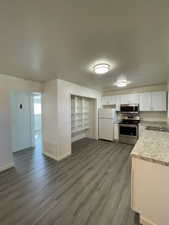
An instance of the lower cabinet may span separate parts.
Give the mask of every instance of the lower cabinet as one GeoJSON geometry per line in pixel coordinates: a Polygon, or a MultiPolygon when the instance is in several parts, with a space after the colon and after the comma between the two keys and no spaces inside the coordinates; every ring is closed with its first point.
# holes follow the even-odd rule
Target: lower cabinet
{"type": "Polygon", "coordinates": [[[118,124],[114,124],[114,139],[115,141],[119,140],[119,124],[117,123],[118,124]]]}
{"type": "Polygon", "coordinates": [[[141,137],[144,130],[145,130],[145,126],[144,126],[140,124],[139,125],[139,137],[141,137]]]}
{"type": "Polygon", "coordinates": [[[169,181],[168,177],[169,171],[169,167],[167,166],[137,158],[132,156],[131,184],[131,206],[134,211],[140,214],[140,224],[145,225],[169,225],[169,215],[168,211],[169,207],[169,181]]]}

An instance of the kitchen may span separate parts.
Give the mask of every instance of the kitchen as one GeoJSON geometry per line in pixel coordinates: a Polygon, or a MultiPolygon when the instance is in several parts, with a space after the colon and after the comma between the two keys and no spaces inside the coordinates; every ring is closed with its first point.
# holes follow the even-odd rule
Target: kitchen
{"type": "MultiPolygon", "coordinates": [[[[158,86],[150,87],[134,90],[134,92],[138,91],[138,93],[115,95],[110,96],[106,95],[102,97],[102,108],[100,111],[101,116],[99,122],[103,126],[99,128],[104,130],[104,126],[102,124],[102,114],[106,113],[113,114],[113,118],[112,129],[110,123],[110,115],[107,125],[109,131],[112,135],[110,139],[110,134],[104,137],[100,131],[100,138],[106,139],[110,141],[114,141],[122,143],[133,144],[134,147],[130,154],[131,160],[131,208],[140,215],[140,223],[147,225],[156,225],[154,224],[166,225],[169,220],[169,217],[164,208],[169,208],[168,194],[169,184],[167,177],[168,177],[169,167],[169,127],[167,121],[167,111],[168,103],[167,86],[158,86]]],[[[127,91],[132,93],[132,89],[127,91]]]]}

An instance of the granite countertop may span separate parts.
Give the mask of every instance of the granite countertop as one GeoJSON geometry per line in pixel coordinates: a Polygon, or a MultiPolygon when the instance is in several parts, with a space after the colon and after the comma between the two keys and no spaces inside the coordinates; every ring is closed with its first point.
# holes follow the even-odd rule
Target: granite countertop
{"type": "Polygon", "coordinates": [[[145,126],[145,127],[148,126],[163,127],[169,127],[169,126],[166,121],[147,121],[141,120],[140,125],[145,126]]]}
{"type": "MultiPolygon", "coordinates": [[[[131,153],[131,156],[134,157],[142,159],[148,161],[161,164],[162,165],[169,166],[169,133],[167,132],[152,131],[144,129],[142,134],[131,153]]],[[[148,123],[141,123],[146,129],[146,126],[163,126],[164,128],[164,125],[168,127],[166,122],[152,122],[151,125],[148,121],[148,123]]]]}

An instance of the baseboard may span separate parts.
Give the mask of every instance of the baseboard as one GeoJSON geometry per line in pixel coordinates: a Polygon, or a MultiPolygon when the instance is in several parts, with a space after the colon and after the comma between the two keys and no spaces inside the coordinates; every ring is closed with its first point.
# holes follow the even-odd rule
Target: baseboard
{"type": "Polygon", "coordinates": [[[44,154],[45,156],[55,160],[58,161],[56,156],[53,155],[47,152],[43,152],[43,156],[44,154]]]}
{"type": "Polygon", "coordinates": [[[71,138],[72,143],[84,138],[87,137],[86,133],[84,133],[76,135],[71,138]]]}
{"type": "Polygon", "coordinates": [[[56,160],[59,161],[64,160],[65,159],[71,155],[71,153],[61,156],[59,159],[56,160]]]}
{"type": "Polygon", "coordinates": [[[2,172],[9,169],[14,167],[14,163],[9,163],[11,164],[8,164],[4,166],[0,167],[0,172],[2,172]]]}
{"type": "Polygon", "coordinates": [[[15,153],[26,150],[34,150],[35,148],[35,146],[31,146],[27,148],[26,148],[13,151],[13,153],[15,153]]]}
{"type": "Polygon", "coordinates": [[[156,225],[156,224],[145,218],[141,216],[140,217],[140,224],[145,225],[156,225]]]}

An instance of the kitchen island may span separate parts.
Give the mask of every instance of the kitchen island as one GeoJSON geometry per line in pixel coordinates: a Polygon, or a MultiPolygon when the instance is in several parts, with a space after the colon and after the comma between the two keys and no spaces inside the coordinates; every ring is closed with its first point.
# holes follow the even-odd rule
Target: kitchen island
{"type": "Polygon", "coordinates": [[[140,223],[144,225],[169,225],[169,162],[169,133],[167,132],[154,131],[146,130],[147,123],[142,130],[142,133],[131,153],[132,165],[132,181],[131,186],[132,196],[131,201],[132,209],[140,214],[140,223]]]}

